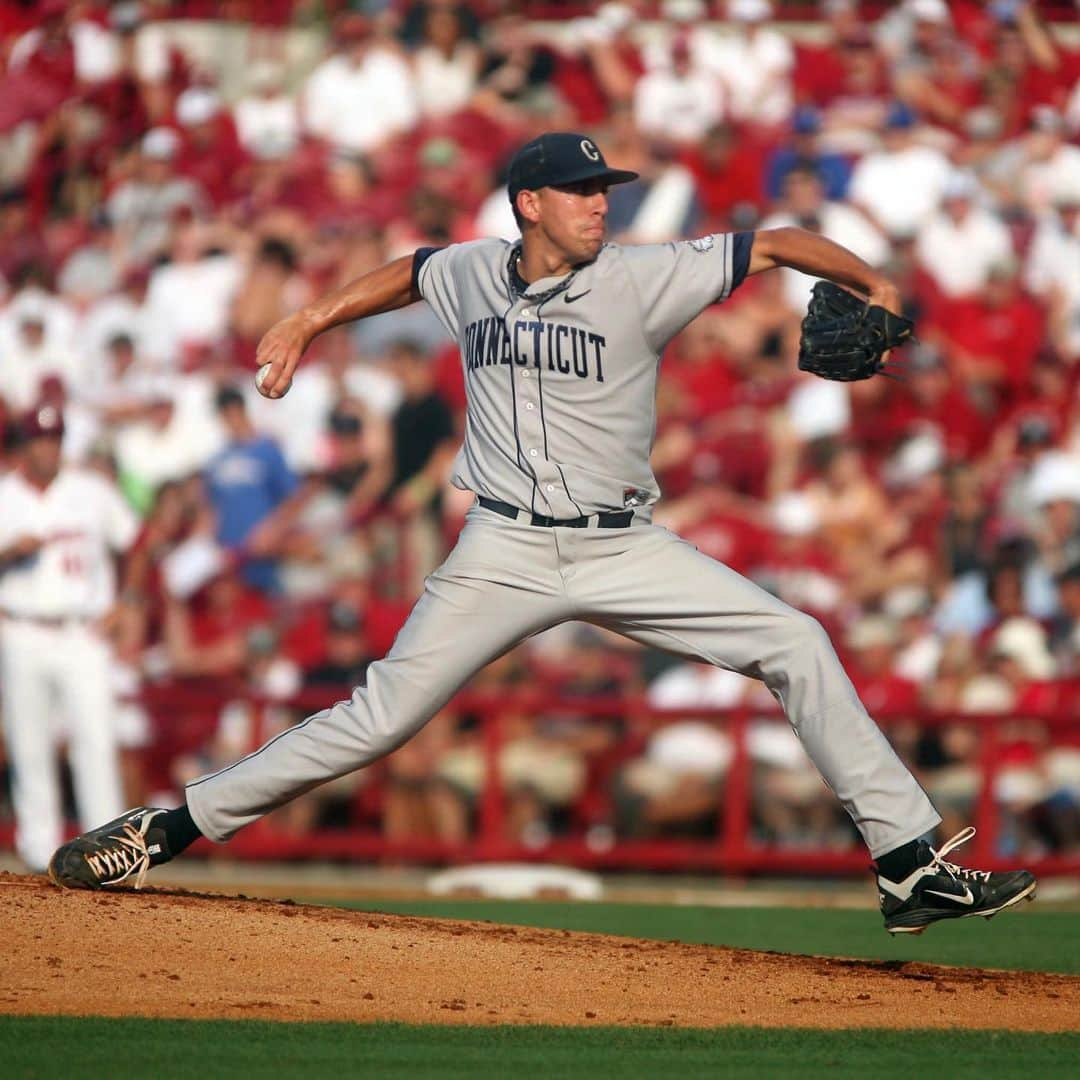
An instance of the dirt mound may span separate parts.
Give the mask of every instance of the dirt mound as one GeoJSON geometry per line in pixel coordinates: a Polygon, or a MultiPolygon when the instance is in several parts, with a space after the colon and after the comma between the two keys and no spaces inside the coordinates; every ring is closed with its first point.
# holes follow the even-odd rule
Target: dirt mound
{"type": "Polygon", "coordinates": [[[160,891],[92,893],[57,890],[42,878],[0,874],[0,919],[5,944],[0,955],[0,1013],[430,1022],[477,1024],[520,1023],[709,1026],[737,1024],[818,1027],[956,1027],[1054,1031],[1080,1028],[1080,977],[953,968],[914,963],[837,960],[487,924],[327,909],[261,900],[160,891]]]}

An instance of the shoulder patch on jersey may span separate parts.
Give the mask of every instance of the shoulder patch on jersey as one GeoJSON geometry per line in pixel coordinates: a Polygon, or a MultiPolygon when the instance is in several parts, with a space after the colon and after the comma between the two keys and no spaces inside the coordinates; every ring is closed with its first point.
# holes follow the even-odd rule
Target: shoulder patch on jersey
{"type": "Polygon", "coordinates": [[[715,237],[712,235],[707,235],[693,240],[687,241],[690,247],[699,253],[705,253],[712,249],[715,243],[715,237]]]}

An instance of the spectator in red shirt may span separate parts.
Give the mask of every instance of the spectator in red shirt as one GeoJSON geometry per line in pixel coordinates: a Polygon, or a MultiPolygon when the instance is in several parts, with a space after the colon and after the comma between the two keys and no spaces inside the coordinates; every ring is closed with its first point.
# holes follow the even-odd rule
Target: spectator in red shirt
{"type": "Polygon", "coordinates": [[[412,189],[401,191],[389,190],[387,185],[377,182],[377,176],[369,158],[341,151],[333,151],[326,162],[325,185],[318,189],[322,195],[309,196],[309,213],[321,223],[362,230],[376,228],[399,215],[412,189]]]}
{"type": "Polygon", "coordinates": [[[76,86],[74,49],[68,26],[67,4],[60,0],[48,0],[38,5],[39,23],[16,40],[7,57],[7,73],[0,78],[0,134],[7,133],[25,121],[43,121],[57,112],[63,102],[73,96],[76,86]]]}
{"type": "Polygon", "coordinates": [[[374,658],[364,630],[362,613],[347,603],[336,602],[327,610],[325,633],[325,653],[320,662],[306,671],[304,681],[306,686],[331,687],[335,693],[344,693],[363,682],[367,668],[374,658]]]}
{"type": "Polygon", "coordinates": [[[1071,84],[1069,69],[1072,65],[1068,58],[1062,56],[1051,37],[1035,20],[1030,5],[1022,5],[1028,21],[1002,20],[991,35],[992,48],[986,78],[986,94],[1007,103],[1006,130],[1011,136],[1021,132],[1033,108],[1039,105],[1064,106],[1071,84]]]}
{"type": "Polygon", "coordinates": [[[207,87],[192,87],[180,94],[176,104],[176,117],[181,127],[183,142],[178,161],[179,171],[197,181],[217,208],[225,205],[250,182],[249,157],[240,144],[231,114],[224,109],[216,91],[207,87]]]}
{"type": "Polygon", "coordinates": [[[579,124],[591,125],[603,122],[612,105],[629,103],[635,83],[645,71],[639,49],[629,32],[635,23],[635,15],[628,6],[616,3],[601,4],[595,14],[577,21],[574,33],[566,39],[557,55],[554,81],[563,97],[575,109],[579,124]]]}
{"type": "Polygon", "coordinates": [[[750,554],[748,576],[786,602],[810,612],[828,624],[845,601],[842,576],[830,546],[822,542],[820,515],[811,500],[801,492],[788,492],[776,497],[769,506],[770,537],[750,554]]]}
{"type": "Polygon", "coordinates": [[[0,192],[0,279],[6,279],[13,292],[17,288],[16,280],[22,270],[36,264],[43,264],[47,258],[42,232],[32,227],[31,218],[31,205],[26,190],[16,186],[0,192]]]}
{"type": "Polygon", "coordinates": [[[842,67],[842,78],[815,102],[826,113],[826,128],[837,138],[841,137],[854,148],[869,146],[865,132],[878,128],[887,111],[891,92],[883,60],[876,50],[871,35],[865,27],[857,27],[846,32],[840,40],[838,54],[842,67]]]}
{"type": "Polygon", "coordinates": [[[1014,696],[1014,710],[1022,716],[1025,710],[1033,714],[1048,712],[1056,708],[1061,687],[1055,680],[1057,672],[1056,663],[1049,647],[1046,631],[1035,619],[1022,615],[1008,618],[1000,624],[988,641],[988,652],[991,669],[1011,685],[1014,696]]]}
{"type": "Polygon", "coordinates": [[[954,375],[978,391],[986,392],[999,404],[1013,403],[1028,392],[1033,365],[1045,333],[1045,322],[1039,306],[1025,294],[1020,286],[1017,263],[1011,260],[999,264],[991,270],[986,286],[979,296],[940,303],[935,318],[936,327],[943,333],[946,352],[954,375]]]}
{"type": "Polygon", "coordinates": [[[860,29],[859,6],[856,0],[822,0],[819,7],[821,17],[818,28],[820,36],[811,41],[800,41],[795,44],[794,89],[797,102],[804,105],[826,106],[844,92],[847,74],[842,54],[844,39],[860,29]]]}
{"type": "Polygon", "coordinates": [[[718,318],[706,314],[692,322],[673,342],[664,357],[664,379],[661,389],[667,413],[696,423],[715,417],[730,405],[736,380],[729,357],[725,354],[723,329],[718,318]]]}
{"type": "Polygon", "coordinates": [[[240,676],[247,658],[247,634],[256,626],[273,622],[273,611],[268,600],[255,589],[244,585],[238,573],[226,564],[186,602],[171,596],[165,610],[164,637],[172,672],[177,676],[226,678],[240,676]]]}
{"type": "Polygon", "coordinates": [[[935,41],[929,49],[925,62],[919,69],[898,73],[895,83],[897,96],[930,120],[954,131],[959,131],[971,109],[980,103],[982,96],[980,59],[976,53],[960,40],[951,35],[935,41]]]}
{"type": "Polygon", "coordinates": [[[699,144],[684,151],[682,161],[695,177],[698,195],[710,228],[728,227],[737,208],[747,205],[760,212],[765,204],[763,177],[763,150],[749,133],[737,133],[730,124],[722,123],[710,130],[699,144]]]}
{"type": "Polygon", "coordinates": [[[944,442],[948,459],[954,461],[970,460],[985,448],[988,442],[993,421],[991,416],[978,410],[966,384],[953,378],[949,371],[942,349],[931,341],[923,341],[904,350],[905,380],[893,393],[881,421],[897,441],[929,428],[934,430],[944,442]]]}
{"type": "Polygon", "coordinates": [[[918,686],[892,671],[895,651],[900,641],[899,629],[893,621],[883,615],[862,617],[852,628],[847,636],[846,643],[852,654],[848,670],[859,697],[870,712],[883,715],[893,715],[916,709],[918,705],[918,686]]]}
{"type": "Polygon", "coordinates": [[[1017,445],[1033,433],[1046,438],[1050,443],[1058,443],[1068,429],[1071,394],[1070,379],[1073,373],[1052,353],[1048,351],[1040,354],[1033,365],[1028,393],[1010,408],[1002,408],[993,416],[995,447],[1000,458],[1018,459],[1021,448],[1017,445]]]}

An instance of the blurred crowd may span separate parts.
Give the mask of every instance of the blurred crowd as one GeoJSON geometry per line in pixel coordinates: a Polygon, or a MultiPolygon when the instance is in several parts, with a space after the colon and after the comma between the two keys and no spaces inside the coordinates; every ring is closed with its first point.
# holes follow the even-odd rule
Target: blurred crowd
{"type": "MultiPolygon", "coordinates": [[[[1000,734],[1006,763],[995,788],[1009,846],[1077,851],[1080,828],[1080,34],[1069,4],[916,0],[878,6],[842,0],[775,7],[766,0],[558,3],[378,0],[367,3],[35,2],[0,9],[0,472],[19,462],[21,417],[48,404],[63,412],[65,458],[112,477],[142,520],[110,629],[118,692],[150,695],[120,712],[131,802],[171,791],[348,688],[387,648],[428,572],[452,544],[471,498],[446,483],[464,415],[458,351],[424,304],[337,330],[316,340],[286,399],[266,401],[253,390],[254,350],[264,330],[311,298],[418,246],[516,234],[502,171],[513,148],[545,129],[586,130],[612,164],[643,176],[609,194],[611,238],[631,244],[794,224],[840,241],[898,282],[919,336],[896,360],[896,377],[842,385],[799,375],[794,358],[811,280],[789,269],[754,277],[674,340],[663,361],[654,466],[664,494],[655,519],[825,623],[860,693],[948,818],[970,819],[988,713],[1015,718],[1000,734]],[[955,716],[945,727],[917,724],[921,708],[955,716]]],[[[524,645],[480,675],[477,687],[499,693],[537,686],[582,698],[626,694],[679,714],[661,725],[545,707],[504,716],[501,767],[508,835],[530,844],[579,826],[596,840],[714,834],[733,744],[707,710],[776,709],[757,684],[719,669],[678,664],[587,627],[563,627],[524,645]]],[[[376,821],[388,837],[466,838],[474,827],[485,767],[480,717],[448,710],[371,775],[347,778],[278,812],[283,830],[376,821]]],[[[849,845],[853,836],[788,729],[773,717],[750,728],[754,835],[780,844],[849,845]]]]}

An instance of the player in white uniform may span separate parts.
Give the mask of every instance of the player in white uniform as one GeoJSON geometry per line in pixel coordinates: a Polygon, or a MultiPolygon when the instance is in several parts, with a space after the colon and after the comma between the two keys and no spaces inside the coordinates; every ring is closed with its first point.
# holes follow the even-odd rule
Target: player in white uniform
{"type": "Polygon", "coordinates": [[[116,488],[103,475],[61,464],[62,415],[49,405],[30,413],[20,425],[23,442],[18,466],[0,480],[0,707],[11,764],[18,854],[30,868],[42,870],[64,835],[57,752],[61,738],[66,737],[78,812],[84,828],[117,814],[123,805],[115,737],[110,650],[100,625],[115,605],[114,553],[126,552],[137,534],[137,520],[116,488]]]}
{"type": "Polygon", "coordinates": [[[140,807],[57,851],[49,872],[60,885],[94,888],[118,883],[178,853],[201,834],[222,843],[246,824],[321,783],[376,761],[410,738],[484,665],[533,633],[574,618],[605,626],[635,640],[759,678],[777,698],[811,758],[850,814],[876,862],[886,928],[895,933],[917,933],[938,919],[995,913],[1035,892],[1032,874],[970,871],[943,858],[970,830],[935,852],[924,839],[941,818],[862,705],[821,626],[650,520],[659,493],[650,466],[658,366],[667,342],[709,304],[724,300],[749,275],[785,265],[839,283],[896,313],[900,296],[890,281],[840,245],[799,229],[720,234],[684,243],[626,246],[604,243],[608,187],[637,177],[608,167],[595,143],[578,133],[549,133],[523,146],[510,165],[508,191],[523,232],[520,244],[486,240],[418,252],[366,275],[272,328],[259,347],[269,369],[259,388],[268,398],[281,396],[312,337],[332,326],[425,299],[460,344],[467,394],[465,437],[452,482],[477,496],[455,549],[435,572],[386,658],[374,663],[352,697],[308,718],[244,759],[188,785],[185,806],[172,811],[140,807]]]}

